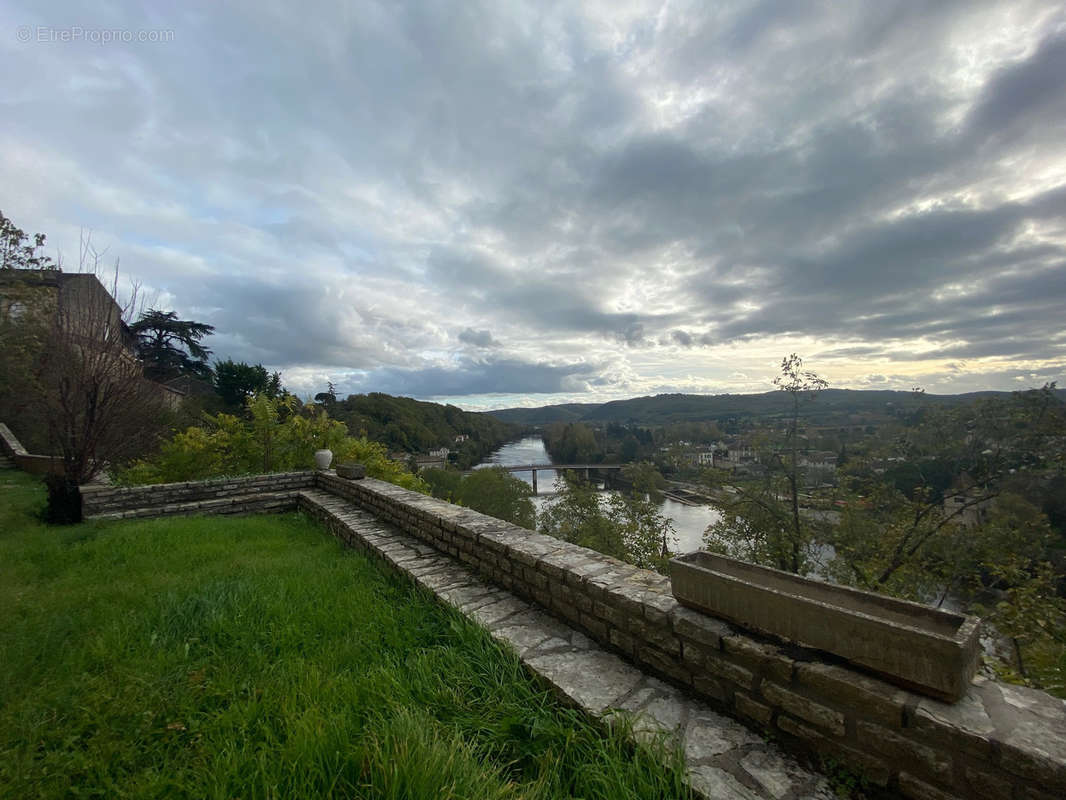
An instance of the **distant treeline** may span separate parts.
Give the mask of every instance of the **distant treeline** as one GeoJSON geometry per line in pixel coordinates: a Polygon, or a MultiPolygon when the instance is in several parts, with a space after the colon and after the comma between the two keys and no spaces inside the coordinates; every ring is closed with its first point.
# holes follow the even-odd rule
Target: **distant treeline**
{"type": "MultiPolygon", "coordinates": [[[[718,421],[724,431],[735,430],[744,420],[787,416],[790,411],[790,399],[786,392],[772,391],[758,394],[730,394],[714,395],[664,394],[598,404],[573,403],[530,408],[505,409],[489,412],[504,422],[525,426],[543,426],[555,423],[585,422],[602,425],[613,422],[625,425],[647,425],[654,426],[693,421],[718,421]]],[[[872,416],[898,418],[914,413],[930,404],[968,404],[979,398],[1009,397],[1010,392],[984,392],[955,395],[937,395],[925,394],[921,397],[907,391],[829,389],[820,393],[814,401],[803,405],[801,416],[810,421],[822,419],[828,423],[854,418],[852,422],[859,423],[859,418],[872,416]]],[[[1061,399],[1066,399],[1066,389],[1055,392],[1061,399]]]]}

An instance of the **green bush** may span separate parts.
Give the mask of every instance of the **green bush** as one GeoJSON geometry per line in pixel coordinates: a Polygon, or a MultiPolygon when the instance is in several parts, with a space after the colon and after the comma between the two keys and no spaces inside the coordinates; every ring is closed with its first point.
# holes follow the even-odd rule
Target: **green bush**
{"type": "Polygon", "coordinates": [[[175,482],[239,475],[309,469],[314,466],[314,451],[324,448],[332,450],[335,463],[354,461],[364,464],[370,476],[421,492],[429,492],[426,484],[399,462],[389,459],[384,445],[350,436],[344,423],[331,419],[323,408],[312,406],[298,409],[292,396],[274,398],[256,394],[246,405],[247,419],[228,414],[205,415],[203,425],[189,428],[163,443],[157,455],[137,462],[118,475],[118,482],[129,485],[175,482]]]}

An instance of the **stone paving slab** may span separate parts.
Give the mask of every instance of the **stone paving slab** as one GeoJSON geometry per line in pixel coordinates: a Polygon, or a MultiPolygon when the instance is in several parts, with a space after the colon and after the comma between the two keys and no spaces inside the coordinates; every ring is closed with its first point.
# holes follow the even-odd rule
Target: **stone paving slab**
{"type": "Polygon", "coordinates": [[[490,632],[493,638],[513,649],[527,668],[567,702],[608,723],[626,714],[631,720],[636,737],[667,737],[684,750],[690,784],[698,795],[715,800],[833,800],[826,778],[803,767],[797,761],[738,722],[714,711],[708,704],[644,672],[542,610],[489,583],[451,557],[390,526],[344,499],[320,490],[302,490],[302,502],[335,525],[342,524],[357,541],[445,603],[452,605],[490,632]]]}

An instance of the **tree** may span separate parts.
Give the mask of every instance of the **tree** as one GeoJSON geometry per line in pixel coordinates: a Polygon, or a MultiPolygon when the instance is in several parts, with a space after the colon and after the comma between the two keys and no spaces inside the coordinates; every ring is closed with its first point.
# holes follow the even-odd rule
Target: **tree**
{"type": "Polygon", "coordinates": [[[319,392],[314,396],[314,400],[327,406],[327,408],[332,408],[337,402],[337,397],[335,385],[330,381],[326,392],[319,392]]]}
{"type": "Polygon", "coordinates": [[[427,468],[420,473],[422,478],[428,485],[433,496],[449,502],[457,502],[460,486],[463,480],[463,474],[456,470],[447,469],[427,468]]]}
{"type": "Polygon", "coordinates": [[[790,571],[799,572],[803,557],[802,548],[807,544],[799,511],[799,483],[798,436],[799,406],[801,399],[810,400],[829,385],[827,381],[811,371],[803,371],[803,360],[794,353],[782,359],[781,374],[772,381],[779,390],[788,392],[791,398],[791,412],[786,438],[787,462],[782,463],[781,453],[774,454],[776,465],[783,465],[785,477],[788,484],[788,496],[791,514],[787,559],[787,565],[790,571]]]}
{"type": "Polygon", "coordinates": [[[128,328],[136,338],[138,355],[144,362],[145,376],[155,380],[164,380],[187,374],[204,379],[210,378],[211,371],[207,361],[212,351],[200,344],[201,340],[215,331],[213,326],[188,320],[180,320],[174,311],[165,312],[150,309],[128,328]]]}
{"type": "Polygon", "coordinates": [[[541,532],[559,539],[592,549],[604,554],[625,560],[628,553],[622,530],[610,520],[601,504],[599,495],[591,485],[585,482],[567,478],[564,482],[564,487],[539,514],[538,525],[541,532]]]}
{"type": "Polygon", "coordinates": [[[1066,406],[1055,397],[1052,383],[1041,389],[1015,393],[1008,399],[985,399],[959,408],[925,407],[904,428],[889,432],[867,457],[850,461],[844,473],[846,505],[828,540],[835,554],[828,566],[829,577],[866,589],[941,605],[948,597],[964,610],[979,613],[1009,645],[1008,665],[999,667],[1005,676],[1059,691],[1066,689],[1066,608],[1054,589],[1058,576],[1051,563],[1055,534],[1041,508],[1047,486],[1053,485],[1066,466],[1066,406]],[[895,468],[880,473],[878,464],[893,463],[895,468]]]}
{"type": "MultiPolygon", "coordinates": [[[[1066,409],[1050,384],[1039,390],[1015,393],[1008,399],[986,399],[955,408],[926,407],[913,424],[891,432],[864,458],[850,461],[844,473],[847,505],[831,541],[836,553],[832,575],[864,588],[912,597],[925,597],[946,581],[954,582],[967,571],[961,562],[972,549],[966,543],[980,540],[1008,488],[1030,483],[1025,492],[1039,487],[1044,477],[1060,473],[1065,463],[1066,409]],[[895,464],[894,468],[879,473],[871,461],[895,464]],[[957,542],[960,530],[966,530],[965,542],[957,542]]],[[[1004,554],[1011,548],[1000,538],[1004,554]]]]}
{"type": "Polygon", "coordinates": [[[82,242],[78,274],[26,272],[25,281],[31,281],[22,312],[12,320],[9,315],[3,326],[5,352],[18,359],[18,369],[3,376],[3,382],[28,403],[37,417],[47,422],[47,447],[62,465],[58,473],[47,477],[48,495],[47,517],[54,522],[76,522],[81,516],[79,486],[107,469],[142,452],[153,444],[166,413],[160,389],[143,378],[141,367],[125,334],[124,321],[136,306],[136,286],[125,306],[116,302],[118,274],[117,264],[110,291],[99,282],[99,256],[86,236],[82,242]]]}
{"type": "Polygon", "coordinates": [[[535,529],[535,509],[531,499],[532,491],[530,486],[501,468],[485,468],[475,470],[463,478],[456,491],[455,500],[459,503],[473,509],[531,530],[535,529]]]}
{"type": "Polygon", "coordinates": [[[762,475],[751,481],[707,473],[713,488],[729,490],[719,493],[723,518],[708,529],[704,542],[711,549],[794,573],[803,574],[809,570],[811,551],[817,539],[824,535],[825,524],[818,519],[801,515],[798,501],[804,472],[799,459],[799,419],[801,402],[812,400],[818,392],[828,387],[828,381],[813,372],[804,370],[802,359],[794,353],[782,359],[780,374],[772,380],[776,387],[790,395],[789,412],[783,438],[766,437],[759,444],[762,475]]]}
{"type": "Polygon", "coordinates": [[[602,495],[586,482],[567,478],[565,487],[539,515],[539,527],[542,532],[623,560],[640,567],[665,571],[675,537],[670,521],[661,514],[658,502],[645,492],[635,491],[602,495]]]}
{"type": "Polygon", "coordinates": [[[216,362],[213,370],[215,391],[230,408],[243,408],[248,400],[255,395],[262,394],[272,398],[278,397],[282,392],[280,372],[269,373],[261,364],[252,365],[228,359],[216,362]]]}
{"type": "Polygon", "coordinates": [[[0,211],[0,269],[21,269],[54,270],[59,268],[51,258],[41,253],[47,237],[40,233],[33,234],[32,239],[0,211]]]}

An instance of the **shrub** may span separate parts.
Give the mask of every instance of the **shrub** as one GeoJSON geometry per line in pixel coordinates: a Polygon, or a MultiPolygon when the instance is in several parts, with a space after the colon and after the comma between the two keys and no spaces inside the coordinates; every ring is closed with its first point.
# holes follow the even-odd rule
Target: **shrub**
{"type": "Polygon", "coordinates": [[[330,419],[325,410],[314,406],[298,409],[292,395],[274,398],[258,394],[247,402],[247,419],[224,413],[205,415],[202,426],[190,427],[164,442],[156,456],[137,462],[118,476],[119,483],[143,484],[187,481],[227,476],[308,469],[314,467],[314,450],[325,448],[333,450],[335,462],[356,461],[366,465],[368,475],[421,492],[429,492],[426,484],[399,462],[389,459],[385,447],[379,443],[349,436],[345,423],[330,419]]]}

